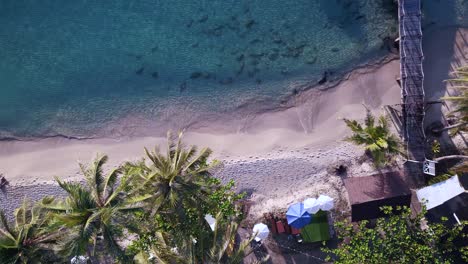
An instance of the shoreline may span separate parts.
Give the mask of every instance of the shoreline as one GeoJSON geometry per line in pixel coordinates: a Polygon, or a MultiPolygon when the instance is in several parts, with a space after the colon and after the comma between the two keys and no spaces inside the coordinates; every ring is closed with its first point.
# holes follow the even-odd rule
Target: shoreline
{"type": "MultiPolygon", "coordinates": [[[[399,60],[391,59],[385,63],[358,68],[347,74],[342,81],[327,89],[308,89],[291,97],[287,105],[282,108],[255,114],[234,115],[224,119],[215,116],[216,123],[210,118],[189,127],[184,134],[184,144],[212,148],[214,152],[212,158],[223,161],[223,166],[213,174],[225,182],[232,179],[236,181],[237,190],[247,192],[254,203],[250,212],[250,217],[259,217],[266,210],[285,207],[290,203],[308,196],[324,194],[334,197],[342,211],[347,209],[347,200],[340,177],[329,173],[330,165],[338,163],[349,164],[353,175],[367,174],[373,171],[372,165],[357,161],[365,151],[341,140],[348,134],[342,118],[361,119],[366,110],[361,104],[366,104],[373,112],[380,112],[382,105],[400,103],[400,90],[395,80],[399,73],[399,60]]],[[[10,213],[19,205],[25,196],[35,201],[46,195],[63,196],[52,181],[55,175],[67,180],[79,180],[79,172],[78,161],[89,162],[98,152],[108,154],[110,159],[107,166],[117,166],[123,161],[141,158],[144,154],[143,147],[151,148],[155,145],[164,143],[165,137],[124,136],[119,138],[102,138],[81,140],[56,137],[29,141],[0,141],[0,171],[6,176],[10,183],[5,194],[0,195],[0,206],[10,213]]],[[[123,124],[122,129],[130,129],[123,124]]],[[[133,120],[129,123],[134,126],[133,120]]]]}
{"type": "MultiPolygon", "coordinates": [[[[123,117],[118,120],[110,123],[105,127],[89,134],[78,135],[57,133],[58,134],[30,136],[18,136],[7,131],[0,131],[0,143],[5,142],[21,142],[38,141],[46,139],[52,139],[83,140],[106,139],[132,138],[160,136],[164,136],[166,130],[196,130],[202,127],[210,126],[206,123],[211,123],[215,125],[218,119],[223,119],[223,123],[231,117],[231,121],[243,116],[260,115],[272,112],[283,111],[297,106],[297,98],[300,98],[303,93],[307,93],[312,90],[325,91],[333,89],[342,83],[347,81],[351,76],[371,73],[382,66],[395,60],[398,60],[398,55],[389,51],[386,55],[374,58],[357,65],[334,76],[330,76],[329,71],[324,72],[324,76],[328,74],[328,80],[322,84],[315,82],[311,82],[299,85],[293,89],[298,92],[287,95],[283,95],[281,98],[282,103],[278,105],[270,105],[263,100],[250,103],[245,103],[228,113],[209,112],[205,113],[191,113],[199,118],[194,120],[192,118],[179,120],[172,125],[162,124],[169,120],[153,120],[137,116],[123,117]],[[121,133],[129,123],[138,123],[140,127],[130,134],[121,133]],[[147,125],[149,123],[159,125],[147,125]],[[209,122],[205,121],[208,118],[209,122]]],[[[228,133],[233,131],[231,127],[220,133],[228,133]]]]}

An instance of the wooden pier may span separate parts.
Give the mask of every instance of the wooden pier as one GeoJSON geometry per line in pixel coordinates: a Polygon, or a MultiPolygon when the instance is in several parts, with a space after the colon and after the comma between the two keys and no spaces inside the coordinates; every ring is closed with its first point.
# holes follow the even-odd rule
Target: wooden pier
{"type": "MultiPolygon", "coordinates": [[[[421,26],[421,0],[399,0],[399,17],[400,61],[401,86],[402,96],[402,109],[403,125],[402,132],[407,148],[408,161],[414,161],[421,162],[425,160],[425,147],[426,143],[424,131],[424,97],[423,78],[424,80],[423,67],[422,33],[421,26]]],[[[422,171],[422,164],[416,162],[413,169],[422,171]]]]}

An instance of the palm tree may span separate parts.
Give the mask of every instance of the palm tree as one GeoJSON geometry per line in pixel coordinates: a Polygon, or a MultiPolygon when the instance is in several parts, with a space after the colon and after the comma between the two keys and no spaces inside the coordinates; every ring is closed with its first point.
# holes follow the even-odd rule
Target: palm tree
{"type": "Polygon", "coordinates": [[[345,139],[357,145],[364,145],[367,152],[369,152],[373,159],[374,163],[377,167],[387,164],[387,160],[393,155],[398,154],[403,154],[400,150],[400,144],[398,138],[390,132],[387,120],[384,116],[380,116],[377,121],[379,123],[376,125],[375,118],[370,111],[371,110],[366,109],[367,113],[363,124],[362,124],[355,120],[344,119],[344,121],[353,133],[353,135],[345,139]]]}
{"type": "Polygon", "coordinates": [[[23,263],[52,263],[59,260],[54,256],[53,245],[58,237],[58,232],[54,231],[49,228],[51,221],[50,215],[40,207],[36,206],[32,206],[25,200],[20,208],[15,210],[14,218],[15,220],[14,224],[8,223],[4,213],[0,210],[0,263],[10,264],[23,263]]]}
{"type": "Polygon", "coordinates": [[[197,235],[192,228],[197,226],[204,221],[206,199],[211,191],[211,175],[209,171],[217,162],[208,163],[208,158],[212,152],[208,147],[198,151],[196,146],[192,146],[185,148],[182,143],[182,132],[175,139],[169,131],[167,138],[168,145],[165,155],[156,147],[154,151],[148,151],[145,147],[145,152],[149,162],[147,163],[143,160],[136,163],[127,163],[125,166],[125,173],[133,176],[134,179],[135,189],[139,189],[141,194],[151,194],[150,200],[151,206],[149,215],[152,221],[154,217],[159,217],[163,219],[158,223],[170,226],[167,229],[186,231],[186,235],[197,235]]]}
{"type": "Polygon", "coordinates": [[[460,91],[459,95],[453,96],[443,97],[440,99],[453,102],[455,106],[455,110],[450,113],[450,114],[458,119],[457,123],[436,131],[437,132],[441,132],[447,130],[451,130],[452,134],[455,134],[459,132],[468,132],[468,67],[461,67],[456,70],[455,73],[457,76],[457,78],[449,79],[448,81],[457,84],[451,87],[460,91]]]}
{"type": "Polygon", "coordinates": [[[129,177],[125,176],[119,178],[121,173],[119,168],[111,170],[107,176],[103,175],[103,166],[108,160],[108,156],[102,155],[97,157],[89,167],[79,164],[86,181],[85,185],[78,183],[64,182],[56,178],[59,185],[68,195],[66,199],[62,201],[56,201],[52,198],[46,199],[41,203],[43,207],[53,212],[57,222],[68,229],[67,236],[61,243],[61,253],[68,257],[82,255],[86,254],[91,257],[95,256],[95,250],[97,246],[103,246],[110,255],[122,259],[126,258],[124,252],[117,242],[122,236],[122,232],[131,227],[131,225],[128,220],[130,212],[142,209],[142,202],[150,196],[139,196],[133,195],[128,187],[129,177]],[[103,242],[98,245],[98,240],[103,242]]]}
{"type": "Polygon", "coordinates": [[[203,148],[199,153],[196,146],[190,146],[187,150],[182,143],[182,133],[179,133],[177,138],[173,136],[171,132],[167,133],[167,151],[164,155],[157,146],[153,152],[145,148],[146,155],[150,162],[147,165],[144,160],[136,163],[126,163],[127,172],[125,173],[136,175],[135,180],[139,186],[143,186],[144,190],[153,194],[152,199],[155,213],[160,207],[175,208],[183,201],[188,202],[194,205],[199,204],[200,194],[206,192],[206,181],[211,175],[209,171],[217,162],[208,163],[208,159],[212,152],[210,148],[203,148]]]}
{"type": "MultiPolygon", "coordinates": [[[[169,234],[162,232],[157,232],[152,245],[147,252],[140,252],[135,258],[136,262],[140,264],[161,263],[177,263],[191,264],[202,263],[213,264],[217,263],[238,264],[243,263],[244,258],[252,253],[254,248],[249,247],[254,237],[254,236],[244,240],[236,247],[235,240],[239,225],[235,219],[224,219],[223,215],[219,213],[216,218],[216,224],[213,231],[209,230],[208,235],[201,241],[194,240],[193,237],[186,238],[183,242],[178,244],[174,247],[170,246],[172,238],[169,234]],[[201,257],[194,251],[198,250],[202,252],[201,257]]],[[[259,262],[254,263],[260,263],[266,260],[268,257],[259,262]]]]}

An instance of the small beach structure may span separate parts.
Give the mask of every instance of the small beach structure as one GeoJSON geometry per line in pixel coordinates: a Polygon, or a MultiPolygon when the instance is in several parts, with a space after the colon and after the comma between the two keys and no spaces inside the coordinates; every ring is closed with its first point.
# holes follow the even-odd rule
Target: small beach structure
{"type": "Polygon", "coordinates": [[[448,219],[448,223],[453,225],[458,223],[463,220],[468,220],[468,194],[460,182],[459,177],[456,175],[446,180],[423,188],[416,191],[416,194],[419,202],[426,205],[427,212],[426,217],[429,221],[436,222],[441,222],[441,217],[445,217],[448,219]]]}
{"type": "Polygon", "coordinates": [[[380,206],[406,206],[410,207],[411,199],[411,192],[407,186],[403,179],[403,173],[399,171],[392,172],[382,173],[369,176],[357,177],[351,177],[344,180],[344,184],[348,194],[351,207],[352,221],[359,221],[369,219],[373,219],[386,216],[380,210],[380,206]]]}
{"type": "Polygon", "coordinates": [[[312,222],[301,229],[301,235],[303,239],[303,242],[307,243],[311,243],[316,242],[325,241],[330,239],[329,225],[327,216],[327,212],[323,211],[320,211],[313,215],[312,222]]]}
{"type": "Polygon", "coordinates": [[[255,241],[259,242],[262,240],[267,238],[270,232],[267,225],[266,225],[262,223],[257,223],[259,224],[255,224],[253,228],[253,235],[256,235],[255,240],[255,241]]]}
{"type": "Polygon", "coordinates": [[[312,218],[310,214],[306,211],[303,203],[295,203],[289,207],[286,214],[287,222],[290,226],[299,229],[310,223],[312,218]]]}

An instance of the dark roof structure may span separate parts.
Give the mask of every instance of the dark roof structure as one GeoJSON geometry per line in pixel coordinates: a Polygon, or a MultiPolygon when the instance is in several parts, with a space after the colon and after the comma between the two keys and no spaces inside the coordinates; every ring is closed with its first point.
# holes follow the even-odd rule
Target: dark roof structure
{"type": "Polygon", "coordinates": [[[373,219],[385,216],[380,209],[381,206],[410,206],[411,200],[411,192],[404,181],[402,172],[398,171],[390,172],[361,177],[352,177],[344,180],[344,184],[348,194],[351,205],[352,215],[352,221],[359,221],[367,219],[373,219]]]}

